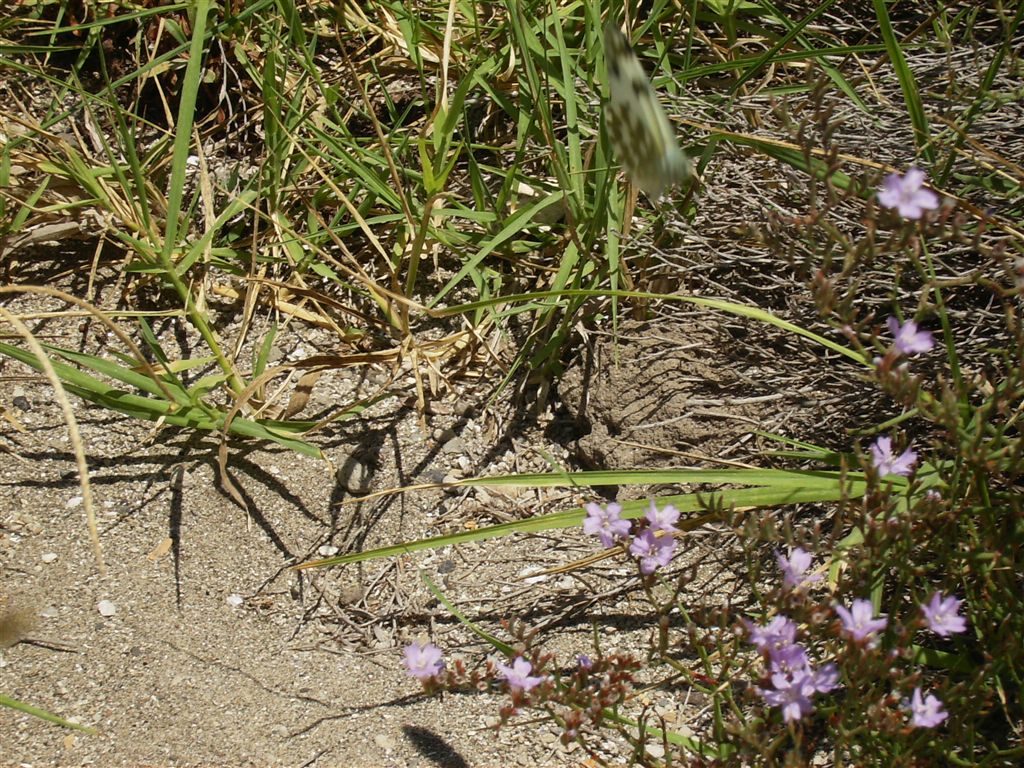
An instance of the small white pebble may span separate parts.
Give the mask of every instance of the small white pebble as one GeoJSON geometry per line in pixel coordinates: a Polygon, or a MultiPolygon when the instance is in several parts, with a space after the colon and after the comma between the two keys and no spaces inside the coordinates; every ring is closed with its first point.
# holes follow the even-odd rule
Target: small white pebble
{"type": "Polygon", "coordinates": [[[83,503],[83,496],[73,496],[68,500],[66,504],[66,508],[71,509],[77,508],[79,506],[83,503]]]}
{"type": "Polygon", "coordinates": [[[333,556],[339,552],[339,547],[329,544],[324,544],[319,547],[317,551],[321,556],[325,557],[329,557],[333,556]]]}
{"type": "Polygon", "coordinates": [[[534,584],[546,581],[548,576],[543,574],[537,575],[532,575],[544,569],[533,566],[528,566],[520,571],[518,574],[526,584],[534,584]]]}
{"type": "Polygon", "coordinates": [[[52,563],[58,559],[58,554],[53,552],[48,552],[41,555],[40,558],[42,562],[47,564],[52,563]]]}
{"type": "Polygon", "coordinates": [[[102,600],[97,604],[97,608],[100,614],[105,617],[110,617],[116,614],[117,609],[114,603],[108,600],[102,600]]]}
{"type": "Polygon", "coordinates": [[[244,602],[244,598],[240,594],[234,593],[226,596],[226,602],[230,607],[235,608],[240,607],[244,602]]]}
{"type": "Polygon", "coordinates": [[[663,745],[655,743],[649,743],[645,745],[645,750],[647,754],[656,759],[664,758],[665,752],[663,745]]]}

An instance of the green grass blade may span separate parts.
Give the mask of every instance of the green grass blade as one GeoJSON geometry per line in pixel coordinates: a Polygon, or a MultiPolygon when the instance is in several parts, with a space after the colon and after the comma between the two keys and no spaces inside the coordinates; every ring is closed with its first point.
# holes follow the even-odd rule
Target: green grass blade
{"type": "Polygon", "coordinates": [[[0,694],[0,706],[4,706],[61,726],[91,734],[97,734],[96,730],[62,718],[47,711],[22,702],[2,694],[0,694]]]}
{"type": "Polygon", "coordinates": [[[869,365],[860,353],[820,335],[777,317],[768,311],[755,307],[720,300],[673,294],[663,294],[639,291],[618,291],[594,289],[568,289],[568,290],[519,294],[454,306],[441,311],[445,315],[471,313],[481,307],[499,304],[514,304],[539,301],[559,300],[565,297],[630,298],[665,301],[681,301],[715,309],[768,324],[806,338],[861,365],[869,365]]]}
{"type": "MultiPolygon", "coordinates": [[[[673,504],[683,513],[700,511],[714,505],[739,508],[780,506],[802,502],[836,501],[847,496],[862,494],[867,483],[859,473],[797,472],[778,470],[677,470],[647,471],[603,471],[595,472],[517,475],[474,479],[454,483],[449,487],[588,487],[625,484],[685,483],[713,483],[752,485],[756,487],[662,497],[658,501],[673,504]]],[[[534,533],[580,526],[585,515],[583,509],[573,509],[469,531],[400,543],[371,550],[304,563],[296,568],[327,567],[401,555],[417,551],[497,538],[513,534],[534,533]]],[[[623,518],[639,517],[647,508],[646,500],[623,503],[623,518]]]]}
{"type": "Polygon", "coordinates": [[[914,76],[908,64],[892,25],[886,0],[873,0],[880,31],[889,56],[903,92],[904,100],[913,130],[915,144],[931,166],[935,163],[935,149],[931,142],[930,129],[914,76]]]}
{"type": "Polygon", "coordinates": [[[187,164],[191,144],[196,102],[201,82],[205,43],[204,39],[209,8],[209,0],[197,0],[192,13],[194,28],[185,72],[183,78],[179,110],[176,121],[166,219],[162,256],[168,262],[177,244],[179,220],[186,178],[187,164]]]}
{"type": "Polygon", "coordinates": [[[451,602],[437,586],[425,571],[421,571],[420,576],[427,588],[456,619],[483,640],[510,658],[514,653],[514,647],[498,639],[470,620],[451,602]]]}

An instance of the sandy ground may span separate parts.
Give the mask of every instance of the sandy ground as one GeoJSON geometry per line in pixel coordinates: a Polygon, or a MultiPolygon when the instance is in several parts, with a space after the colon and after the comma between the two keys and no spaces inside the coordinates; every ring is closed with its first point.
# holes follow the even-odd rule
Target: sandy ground
{"type": "MultiPolygon", "coordinates": [[[[3,360],[0,398],[13,418],[0,424],[0,574],[7,614],[34,617],[29,639],[2,652],[2,692],[99,730],[96,736],[70,732],[8,709],[0,709],[4,764],[253,764],[389,766],[567,765],[587,759],[582,749],[561,747],[554,728],[533,722],[496,733],[490,727],[504,698],[499,692],[426,698],[401,668],[401,646],[424,636],[475,665],[489,652],[425,590],[419,571],[429,574],[469,616],[500,636],[502,619],[521,618],[546,629],[542,642],[566,664],[588,649],[592,625],[598,623],[606,647],[637,652],[648,633],[635,602],[637,584],[627,563],[607,562],[581,580],[569,575],[526,584],[528,569],[561,564],[592,553],[596,546],[577,530],[485,542],[342,568],[298,573],[287,566],[327,553],[352,551],[576,506],[596,496],[574,491],[422,491],[361,502],[348,489],[357,482],[323,462],[271,446],[236,445],[228,465],[249,509],[244,511],[220,488],[213,437],[161,429],[75,401],[91,470],[107,573],[100,577],[92,552],[70,445],[49,386],[12,362],[3,360]]],[[[653,449],[697,443],[704,450],[736,453],[753,427],[781,411],[773,398],[759,412],[745,398],[708,404],[708,395],[720,385],[706,365],[689,378],[666,379],[667,368],[689,365],[713,339],[691,327],[684,346],[663,323],[658,342],[641,326],[626,326],[618,337],[594,342],[598,359],[617,345],[626,360],[620,367],[601,365],[581,398],[585,359],[565,377],[565,407],[555,400],[539,420],[519,418],[511,393],[486,407],[488,392],[471,383],[433,404],[426,433],[416,412],[393,399],[319,439],[335,468],[355,461],[365,491],[470,475],[549,470],[549,457],[565,464],[678,465],[653,449]],[[675,382],[669,396],[649,400],[656,387],[636,387],[637,377],[675,382]],[[711,415],[674,418],[697,397],[711,415]],[[674,428],[641,434],[659,413],[674,428]],[[637,398],[631,408],[608,408],[627,396],[637,398]],[[651,354],[662,359],[661,368],[648,365],[651,354]]],[[[693,581],[694,596],[708,595],[729,564],[711,561],[698,533],[675,566],[705,574],[693,581]]],[[[311,409],[359,389],[360,381],[342,373],[317,385],[311,409]]],[[[669,693],[645,700],[681,723],[694,710],[669,693]]],[[[642,497],[646,489],[629,488],[626,496],[642,497]]]]}

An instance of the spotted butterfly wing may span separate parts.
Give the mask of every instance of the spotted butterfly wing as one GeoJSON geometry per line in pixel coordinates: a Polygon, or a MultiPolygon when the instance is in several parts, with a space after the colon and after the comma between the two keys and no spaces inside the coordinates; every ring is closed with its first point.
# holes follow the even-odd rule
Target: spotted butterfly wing
{"type": "Polygon", "coordinates": [[[664,191],[692,175],[692,163],[679,146],[674,131],[626,37],[614,24],[608,23],[604,29],[604,49],[610,96],[606,113],[606,122],[614,150],[630,180],[653,200],[658,199],[664,191]]]}

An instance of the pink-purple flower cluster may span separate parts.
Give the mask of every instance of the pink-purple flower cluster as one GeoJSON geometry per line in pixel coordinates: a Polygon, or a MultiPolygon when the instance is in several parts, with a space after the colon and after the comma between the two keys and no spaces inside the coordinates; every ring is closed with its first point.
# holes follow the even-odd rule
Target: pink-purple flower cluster
{"type": "MultiPolygon", "coordinates": [[[[403,663],[409,676],[414,677],[426,684],[435,682],[445,669],[442,650],[435,644],[427,642],[413,642],[403,649],[403,663]]],[[[512,693],[527,693],[539,685],[551,679],[548,675],[532,675],[533,667],[531,663],[521,656],[516,656],[509,665],[499,663],[495,664],[498,679],[506,683],[512,693]]]]}
{"type": "Polygon", "coordinates": [[[638,559],[641,573],[646,576],[652,574],[657,568],[667,566],[676,550],[676,541],[673,534],[679,530],[676,526],[680,515],[679,511],[670,504],[659,509],[652,498],[642,524],[630,540],[631,528],[630,521],[621,518],[622,506],[616,503],[610,503],[604,508],[593,502],[584,506],[587,513],[583,523],[584,532],[591,535],[597,535],[605,549],[628,541],[628,552],[638,559]]]}
{"type": "MultiPolygon", "coordinates": [[[[767,675],[771,686],[754,688],[767,705],[780,708],[785,723],[795,722],[814,711],[813,695],[828,692],[839,686],[839,668],[832,662],[818,667],[812,665],[805,647],[797,642],[798,626],[789,617],[779,614],[762,627],[744,619],[749,641],[761,652],[768,666],[767,675]]],[[[862,649],[874,649],[879,641],[879,634],[889,625],[885,614],[876,616],[872,601],[865,599],[854,599],[849,606],[837,604],[833,608],[840,621],[840,633],[862,649]]],[[[960,600],[935,592],[927,603],[920,605],[924,626],[943,637],[966,630],[966,619],[959,614],[960,600]]],[[[936,727],[948,717],[941,700],[931,694],[925,695],[916,687],[910,700],[903,703],[913,727],[936,727]]],[[[794,547],[787,556],[776,554],[785,589],[800,591],[815,579],[807,573],[814,556],[799,547],[794,547]]]]}
{"type": "Polygon", "coordinates": [[[758,693],[768,705],[780,707],[785,722],[793,722],[814,711],[811,697],[816,693],[826,693],[838,686],[838,669],[835,664],[830,663],[816,669],[811,664],[804,647],[796,642],[797,625],[786,617],[778,615],[764,627],[746,621],[750,641],[764,654],[769,667],[770,688],[756,688],[758,693]]]}

